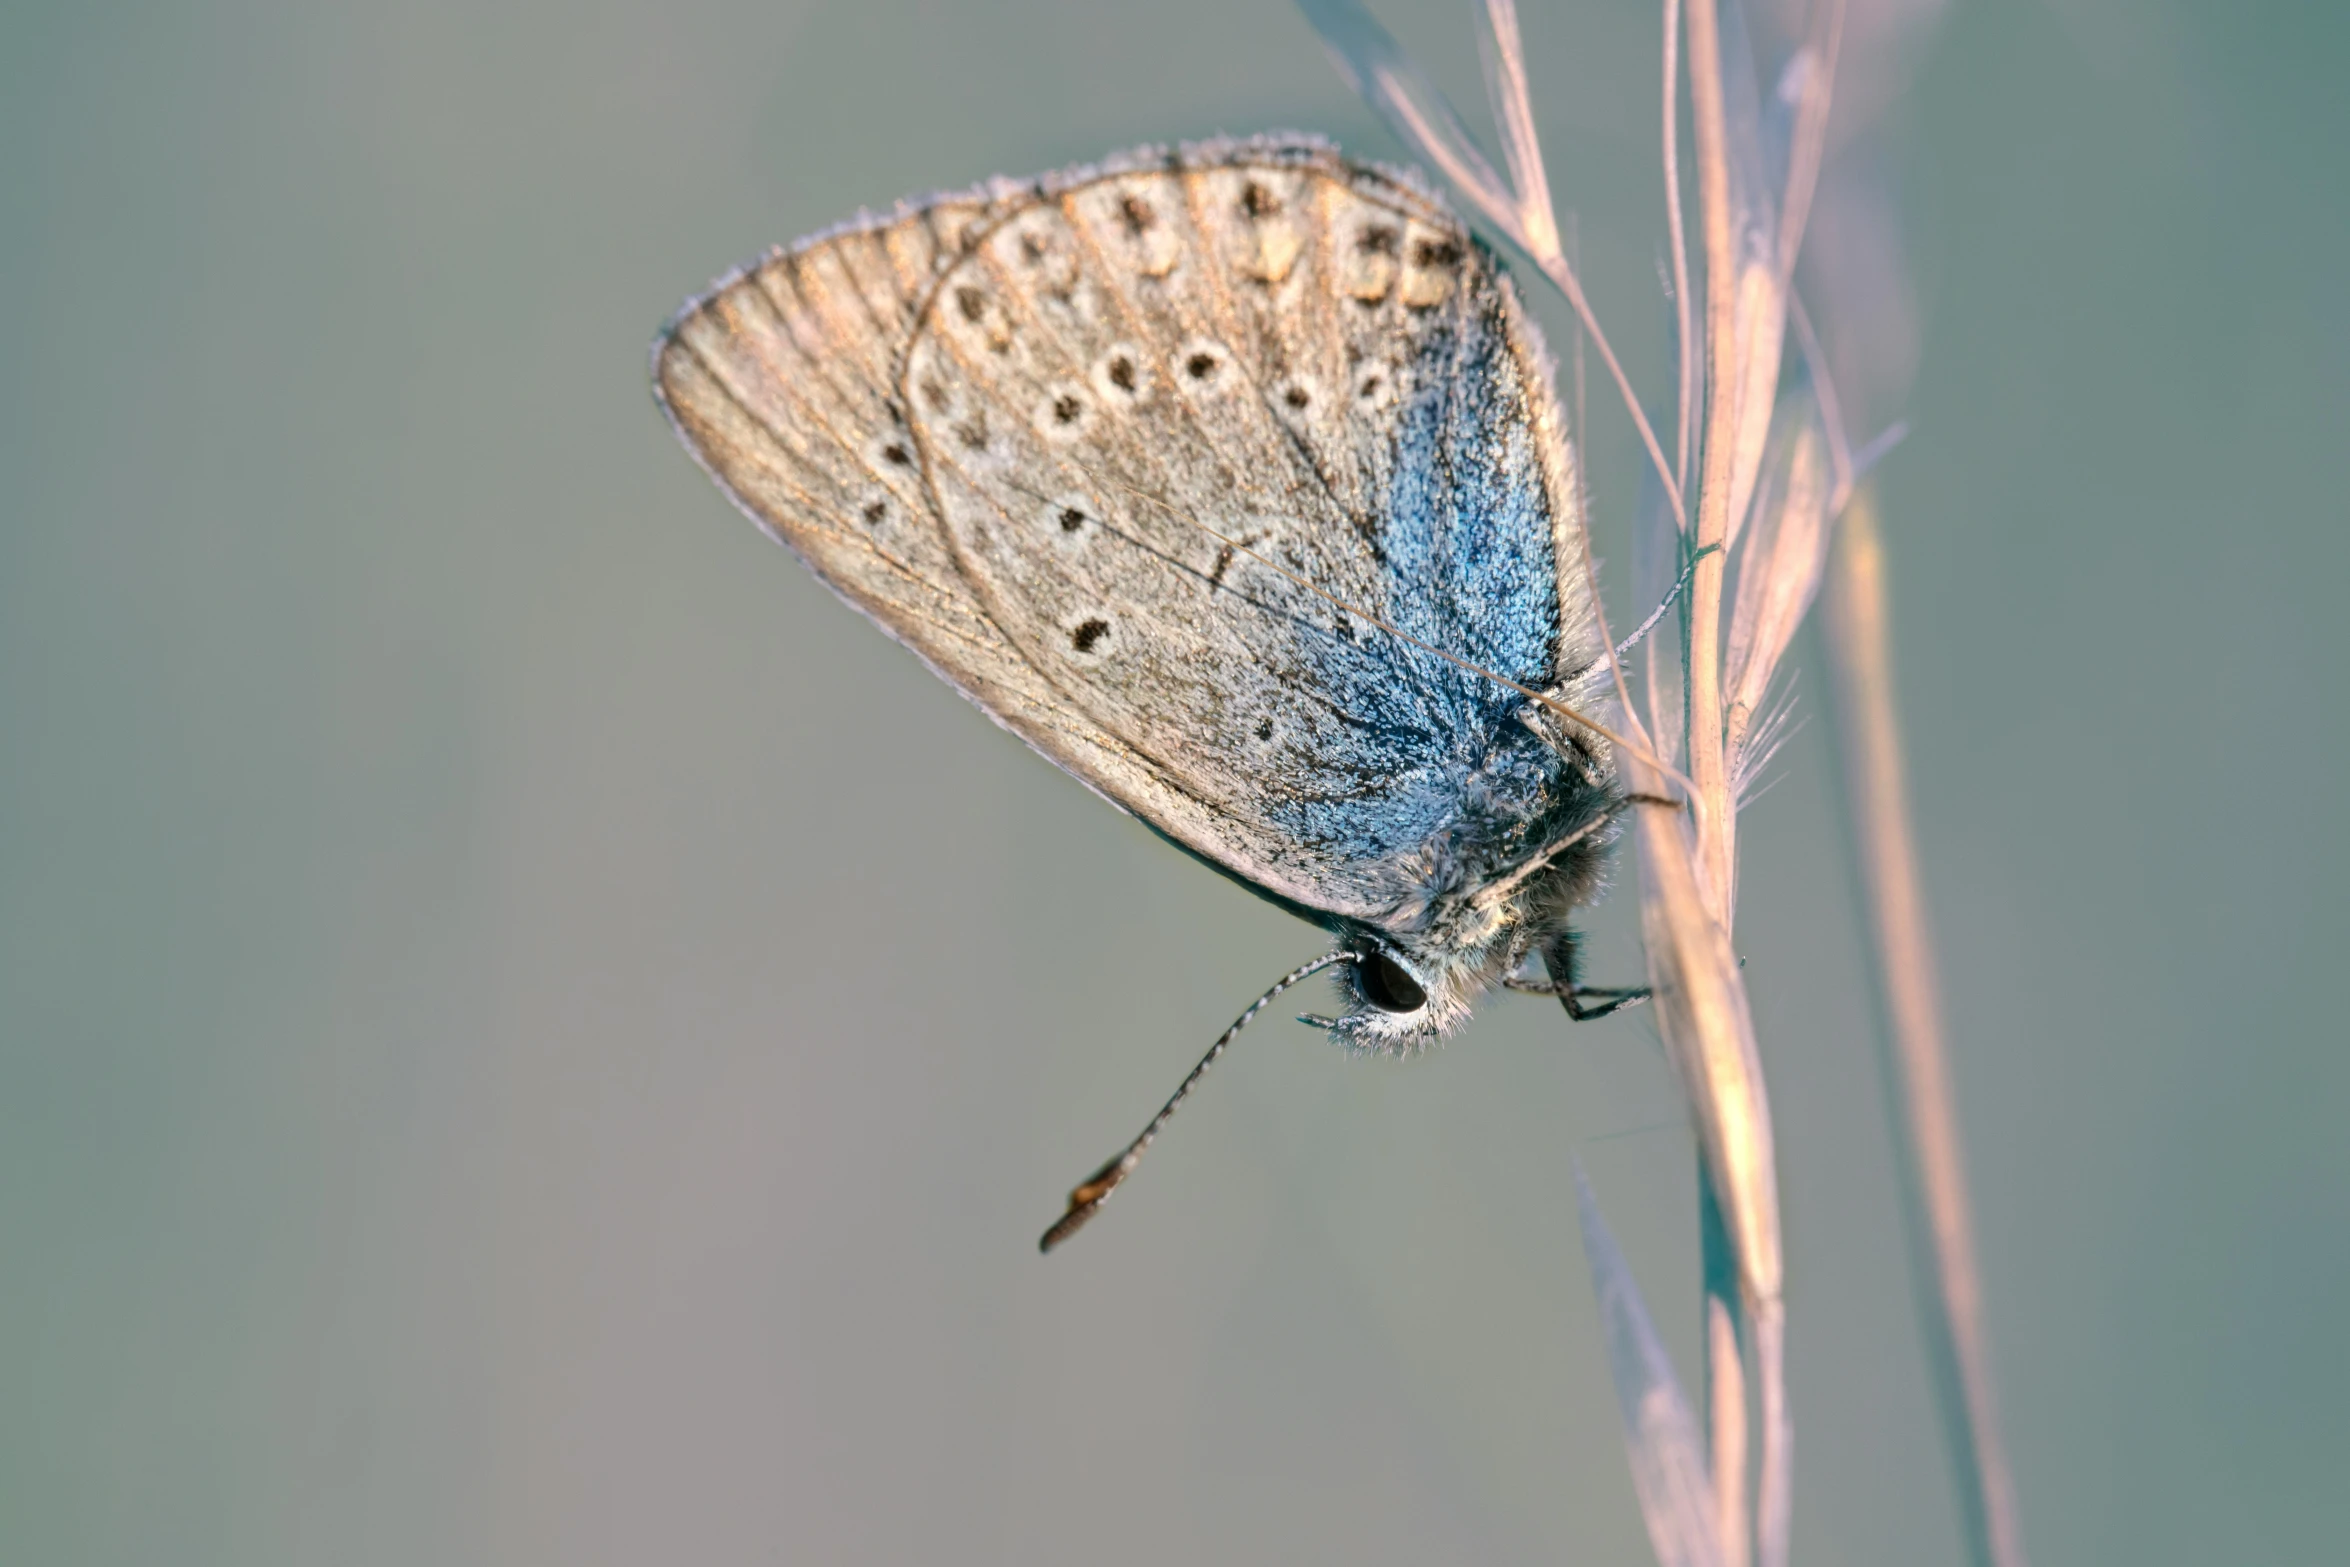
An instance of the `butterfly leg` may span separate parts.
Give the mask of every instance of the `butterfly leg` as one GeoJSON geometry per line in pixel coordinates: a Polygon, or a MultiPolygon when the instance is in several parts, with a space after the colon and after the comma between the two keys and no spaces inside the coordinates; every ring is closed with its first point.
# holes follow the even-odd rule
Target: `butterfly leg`
{"type": "Polygon", "coordinates": [[[1652,993],[1649,987],[1601,987],[1579,986],[1563,987],[1554,982],[1513,976],[1503,981],[1505,987],[1518,993],[1558,997],[1571,1018],[1577,1021],[1589,1021],[1604,1018],[1622,1009],[1649,999],[1652,993]]]}
{"type": "Polygon", "coordinates": [[[1628,1006],[1634,1006],[1649,999],[1652,992],[1648,986],[1618,988],[1582,987],[1559,992],[1559,997],[1570,1018],[1577,1021],[1591,1021],[1605,1018],[1628,1006]],[[1587,998],[1603,998],[1595,1004],[1587,998]]]}
{"type": "Polygon", "coordinates": [[[1650,987],[1590,987],[1576,982],[1575,972],[1579,959],[1577,938],[1573,930],[1561,930],[1541,949],[1548,980],[1517,976],[1505,977],[1504,987],[1521,993],[1556,996],[1571,1018],[1577,1021],[1594,1021],[1650,998],[1650,987]]]}
{"type": "Polygon", "coordinates": [[[1620,658],[1636,646],[1655,626],[1675,602],[1687,584],[1698,561],[1721,548],[1720,544],[1712,544],[1698,550],[1690,556],[1673,585],[1647,619],[1615,648],[1616,655],[1620,658]]]}

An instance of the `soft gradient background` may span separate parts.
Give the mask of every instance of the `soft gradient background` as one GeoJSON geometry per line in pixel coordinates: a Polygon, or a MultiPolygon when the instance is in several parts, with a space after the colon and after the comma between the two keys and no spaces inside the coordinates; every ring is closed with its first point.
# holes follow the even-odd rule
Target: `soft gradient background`
{"type": "MultiPolygon", "coordinates": [[[[1104,1222],[1047,1263],[1033,1237],[1239,1006],[1318,943],[1026,755],[750,531],[674,447],[644,392],[644,344],[679,299],[732,262],[872,202],[1178,135],[1303,124],[1391,153],[1284,4],[613,3],[226,4],[8,7],[0,26],[0,1556],[22,1563],[1623,1562],[1644,1560],[1571,1214],[1569,1158],[1582,1158],[1693,1373],[1692,1159],[1667,1071],[1641,1018],[1570,1031],[1552,1006],[1502,999],[1449,1051],[1410,1065],[1351,1062],[1278,1020],[1252,1034],[1104,1222]]],[[[2344,445],[2350,430],[2350,47],[2321,6],[2005,0],[1955,7],[1898,118],[1924,340],[1912,438],[1884,470],[1921,829],[1946,965],[1996,1343],[2029,1531],[2040,1563],[2327,1560],[2350,1534],[2350,1147],[2342,974],[2344,445]]],[[[1821,726],[1807,728],[1751,819],[1742,929],[1779,1117],[1790,1261],[1802,1561],[1955,1563],[1959,1552],[1910,1304],[1821,726]]],[[[1528,8],[1543,128],[1598,299],[1648,386],[1658,374],[1653,8],[1610,0],[1528,8]]],[[[1382,7],[1465,99],[1477,80],[1466,6],[1382,7]]],[[[1622,557],[1633,448],[1600,427],[1601,548],[1622,557]]],[[[1601,915],[1600,970],[1633,971],[1624,898],[1601,915]]]]}

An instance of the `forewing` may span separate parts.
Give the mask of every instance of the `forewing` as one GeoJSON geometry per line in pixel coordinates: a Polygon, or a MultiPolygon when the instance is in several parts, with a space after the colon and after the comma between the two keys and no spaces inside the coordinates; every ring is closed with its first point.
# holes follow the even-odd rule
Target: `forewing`
{"type": "Polygon", "coordinates": [[[722,280],[678,314],[654,346],[656,394],[682,440],[739,507],[804,560],[831,588],[874,619],[995,718],[1081,780],[1204,853],[1223,858],[1232,827],[1071,704],[992,619],[962,575],[931,503],[897,387],[905,350],[920,311],[938,277],[993,220],[1038,198],[1035,186],[1002,185],[850,225],[767,258],[722,280]]]}
{"type": "Polygon", "coordinates": [[[1230,826],[1216,856],[1248,879],[1305,906],[1387,919],[1426,881],[1449,825],[1483,808],[1535,831],[1563,764],[1506,680],[1548,691],[1572,682],[1597,660],[1567,454],[1535,336],[1492,260],[1428,197],[1307,143],[1228,145],[1046,183],[1042,198],[997,220],[938,279],[907,352],[900,389],[948,541],[984,613],[1084,717],[1230,826]]]}

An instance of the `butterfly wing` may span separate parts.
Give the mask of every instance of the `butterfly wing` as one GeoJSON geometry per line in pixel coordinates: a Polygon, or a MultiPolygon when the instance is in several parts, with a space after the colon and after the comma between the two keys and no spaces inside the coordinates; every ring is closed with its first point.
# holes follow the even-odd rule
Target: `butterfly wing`
{"type": "Polygon", "coordinates": [[[1214,846],[1215,858],[1296,903],[1385,924],[1406,917],[1446,875],[1446,855],[1473,853],[1467,877],[1522,857],[1563,814],[1589,811],[1593,792],[1510,683],[1550,692],[1593,670],[1599,657],[1567,451],[1534,331],[1492,258],[1428,197],[1307,143],[1211,149],[1070,179],[994,225],[939,280],[908,351],[902,389],[939,512],[962,572],[994,623],[1097,725],[1243,830],[1214,846]]]}
{"type": "Polygon", "coordinates": [[[653,346],[655,395],[683,443],[741,510],[796,554],[834,591],[874,620],[992,717],[1097,791],[1194,844],[1217,836],[1204,808],[1078,711],[996,626],[960,573],[925,488],[916,444],[895,391],[905,350],[935,279],[992,220],[1037,198],[1035,187],[1003,184],[846,225],[732,273],[677,313],[653,346]]]}
{"type": "Polygon", "coordinates": [[[1565,445],[1532,329],[1494,265],[1430,197],[1309,141],[1258,142],[1184,149],[901,210],[766,258],[686,308],[655,347],[655,385],[681,436],[728,493],[839,591],[1045,756],[1199,854],[1288,903],[1358,919],[1392,918],[1450,824],[1487,806],[1519,824],[1537,818],[1563,764],[1530,725],[1524,697],[1379,629],[1366,616],[1535,689],[1558,688],[1597,658],[1565,445]]]}

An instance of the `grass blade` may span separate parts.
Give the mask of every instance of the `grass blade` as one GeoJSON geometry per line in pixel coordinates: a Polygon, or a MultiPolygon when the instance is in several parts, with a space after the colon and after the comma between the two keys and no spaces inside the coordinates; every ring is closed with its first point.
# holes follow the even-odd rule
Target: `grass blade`
{"type": "Polygon", "coordinates": [[[1511,184],[1528,237],[1526,248],[1537,257],[1560,248],[1544,162],[1540,153],[1514,0],[1487,0],[1488,31],[1481,36],[1488,80],[1489,99],[1502,142],[1511,184]]]}
{"type": "Polygon", "coordinates": [[[1320,38],[1341,76],[1415,154],[1431,163],[1512,239],[1537,257],[1557,251],[1555,230],[1549,235],[1548,252],[1538,249],[1525,223],[1518,197],[1492,166],[1453,107],[1360,0],[1297,0],[1298,7],[1320,38]]]}
{"type": "Polygon", "coordinates": [[[1847,821],[1867,912],[1880,1002],[1887,1085],[1897,1103],[1893,1122],[1918,1282],[1918,1297],[1972,1560],[1987,1567],[2024,1567],[2026,1560],[2015,1487],[2001,1437],[1960,1141],[1942,1027],[1938,980],[1908,806],[1891,664],[1889,610],[1873,486],[1862,485],[1840,521],[1829,580],[1825,629],[1836,686],[1837,739],[1844,761],[1847,821]]]}
{"type": "Polygon", "coordinates": [[[1725,546],[1734,546],[1745,524],[1770,425],[1785,336],[1787,282],[1781,270],[1776,193],[1771,182],[1752,46],[1739,0],[1722,0],[1719,10],[1718,70],[1732,251],[1730,267],[1717,275],[1709,257],[1708,289],[1721,285],[1733,295],[1733,341],[1728,375],[1717,385],[1733,406],[1725,546]]]}
{"type": "Polygon", "coordinates": [[[1489,0],[1493,37],[1487,42],[1488,66],[1510,161],[1528,161],[1533,177],[1519,188],[1505,182],[1475,143],[1455,109],[1359,0],[1296,0],[1344,79],[1412,150],[1443,173],[1502,234],[1521,248],[1564,294],[1608,370],[1662,482],[1677,521],[1685,530],[1687,520],[1681,485],[1628,378],[1563,251],[1535,140],[1514,11],[1508,0],[1489,0]]]}
{"type": "Polygon", "coordinates": [[[1722,1559],[1715,1532],[1712,1491],[1698,1422],[1624,1257],[1602,1217],[1587,1178],[1578,1163],[1575,1176],[1584,1247],[1600,1309],[1610,1367],[1619,1402],[1634,1484],[1659,1567],[1721,1567],[1722,1559]]]}
{"type": "Polygon", "coordinates": [[[1776,437],[1755,496],[1754,517],[1739,555],[1725,660],[1725,724],[1733,791],[1743,794],[1761,760],[1747,745],[1776,673],[1818,591],[1826,563],[1834,466],[1818,401],[1804,393],[1787,397],[1780,412],[1776,437]]]}

